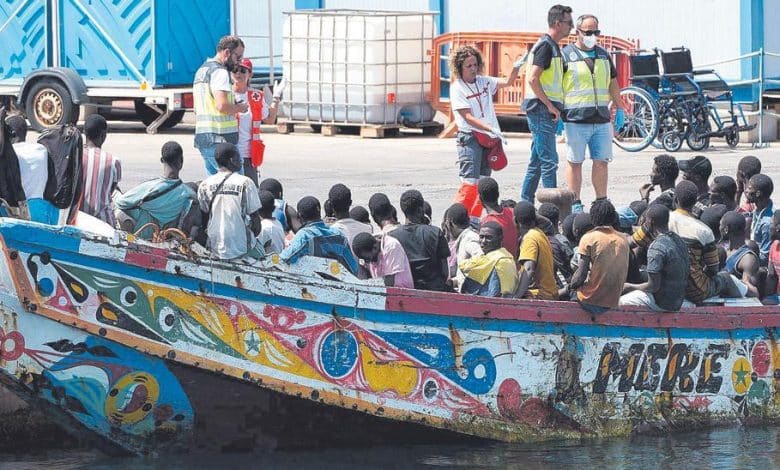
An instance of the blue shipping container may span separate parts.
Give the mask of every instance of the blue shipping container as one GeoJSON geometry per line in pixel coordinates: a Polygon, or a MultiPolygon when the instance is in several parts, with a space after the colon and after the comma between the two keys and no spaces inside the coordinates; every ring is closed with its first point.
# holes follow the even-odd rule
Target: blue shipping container
{"type": "Polygon", "coordinates": [[[20,83],[29,72],[45,67],[58,66],[73,68],[89,86],[136,87],[145,82],[154,87],[191,85],[195,71],[205,58],[213,55],[219,38],[230,31],[230,0],[0,0],[0,83],[11,84],[20,83]]]}

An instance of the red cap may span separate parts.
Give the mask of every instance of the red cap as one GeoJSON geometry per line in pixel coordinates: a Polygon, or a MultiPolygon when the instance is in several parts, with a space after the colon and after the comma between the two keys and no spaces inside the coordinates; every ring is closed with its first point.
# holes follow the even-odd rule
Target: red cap
{"type": "Polygon", "coordinates": [[[253,65],[250,59],[246,58],[244,58],[239,62],[238,66],[246,69],[250,72],[254,71],[253,70],[253,65]]]}

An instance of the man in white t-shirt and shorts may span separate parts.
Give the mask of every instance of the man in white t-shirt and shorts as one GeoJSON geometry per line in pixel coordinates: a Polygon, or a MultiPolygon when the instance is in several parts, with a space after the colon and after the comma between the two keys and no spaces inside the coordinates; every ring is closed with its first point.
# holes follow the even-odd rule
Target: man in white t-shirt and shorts
{"type": "Polygon", "coordinates": [[[263,249],[257,242],[256,236],[260,234],[262,226],[260,212],[261,205],[257,187],[248,177],[242,175],[238,172],[242,165],[241,157],[235,145],[228,143],[219,143],[215,149],[215,160],[218,166],[218,172],[202,181],[198,189],[198,199],[201,210],[208,219],[207,230],[209,251],[218,259],[235,259],[246,255],[257,258],[264,255],[263,249]]]}
{"type": "Polygon", "coordinates": [[[484,70],[484,63],[480,52],[474,46],[463,46],[453,54],[450,65],[452,77],[450,92],[451,106],[454,111],[454,118],[459,130],[456,137],[461,185],[453,201],[464,204],[472,217],[479,217],[482,211],[477,192],[477,183],[480,178],[492,174],[487,159],[488,150],[479,144],[472,132],[481,132],[493,138],[503,138],[497,119],[493,103],[493,97],[499,89],[513,84],[517,77],[519,69],[522,64],[522,59],[515,63],[509,76],[503,80],[495,77],[479,75],[484,70]]]}

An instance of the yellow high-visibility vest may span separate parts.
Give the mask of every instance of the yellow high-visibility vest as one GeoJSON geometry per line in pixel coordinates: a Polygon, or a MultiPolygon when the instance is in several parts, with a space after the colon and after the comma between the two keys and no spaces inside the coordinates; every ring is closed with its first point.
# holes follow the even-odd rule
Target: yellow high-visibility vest
{"type": "MultiPolygon", "coordinates": [[[[212,74],[219,68],[224,66],[212,59],[208,59],[197,71],[195,77],[193,87],[194,109],[196,117],[195,133],[198,134],[210,133],[224,135],[225,134],[234,134],[238,132],[238,123],[234,114],[226,114],[222,113],[217,110],[215,98],[210,88],[210,79],[212,74]]],[[[228,102],[232,104],[234,103],[233,93],[228,91],[228,102]]]]}
{"type": "Polygon", "coordinates": [[[538,100],[529,83],[535,55],[536,51],[543,43],[547,43],[552,46],[553,56],[549,67],[543,71],[540,77],[540,83],[549,100],[553,102],[557,107],[562,107],[563,101],[563,62],[558,45],[553,40],[548,34],[544,34],[533,47],[530,52],[526,63],[525,82],[525,95],[522,109],[526,110],[530,104],[534,103],[538,100]]]}
{"type": "Polygon", "coordinates": [[[594,123],[601,122],[605,123],[610,122],[609,101],[610,101],[609,86],[611,80],[610,67],[610,60],[608,52],[598,46],[594,47],[595,57],[589,57],[582,51],[573,44],[569,44],[563,49],[562,53],[566,66],[566,70],[563,77],[564,107],[563,117],[566,122],[583,122],[594,123]],[[589,58],[593,61],[593,68],[592,72],[586,61],[589,58]]]}

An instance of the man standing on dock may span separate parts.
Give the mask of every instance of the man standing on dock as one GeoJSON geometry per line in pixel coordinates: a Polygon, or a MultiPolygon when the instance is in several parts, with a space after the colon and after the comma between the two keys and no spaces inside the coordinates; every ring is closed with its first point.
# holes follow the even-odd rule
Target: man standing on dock
{"type": "Polygon", "coordinates": [[[558,156],[556,146],[555,133],[563,108],[563,80],[564,66],[558,42],[567,37],[573,27],[571,6],[553,5],[548,12],[548,30],[531,49],[526,66],[526,95],[521,109],[526,112],[529,128],[532,134],[531,154],[521,193],[522,199],[533,203],[540,178],[544,188],[557,188],[558,156]]]}
{"type": "Polygon", "coordinates": [[[235,115],[248,111],[248,103],[235,103],[231,86],[229,72],[233,70],[242,59],[245,45],[238,36],[225,36],[220,39],[215,56],[206,60],[196,72],[193,85],[194,109],[196,115],[195,146],[201,152],[207,173],[211,175],[217,174],[218,166],[215,159],[215,150],[217,145],[224,142],[238,144],[238,123],[235,115]]]}

